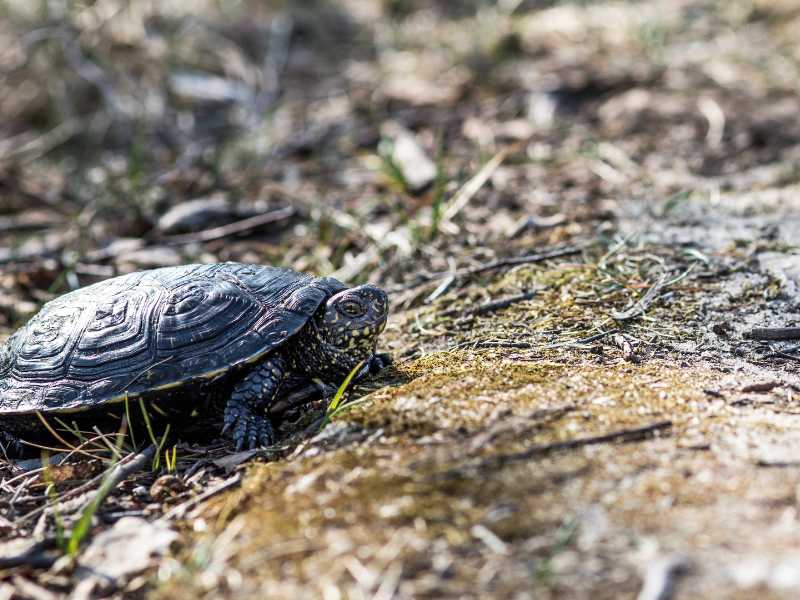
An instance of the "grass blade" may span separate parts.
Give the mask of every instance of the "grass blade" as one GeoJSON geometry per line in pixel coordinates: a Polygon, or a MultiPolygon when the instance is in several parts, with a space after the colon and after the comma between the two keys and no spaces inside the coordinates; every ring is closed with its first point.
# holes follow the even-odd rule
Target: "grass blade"
{"type": "Polygon", "coordinates": [[[351,382],[364,366],[365,361],[361,361],[353,368],[337,390],[337,391],[328,406],[326,412],[321,428],[324,428],[339,408],[345,393],[347,390],[351,382]]]}
{"type": "Polygon", "coordinates": [[[66,541],[64,528],[60,510],[58,510],[59,502],[59,498],[54,479],[51,470],[49,452],[43,451],[41,455],[43,479],[47,485],[46,494],[49,503],[53,508],[53,515],[56,537],[56,542],[57,546],[62,552],[66,551],[66,541]]]}

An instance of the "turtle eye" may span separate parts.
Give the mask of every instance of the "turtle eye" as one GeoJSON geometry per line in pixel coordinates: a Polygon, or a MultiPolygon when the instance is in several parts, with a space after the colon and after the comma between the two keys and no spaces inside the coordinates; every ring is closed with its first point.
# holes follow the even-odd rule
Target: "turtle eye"
{"type": "Polygon", "coordinates": [[[348,317],[355,318],[362,316],[365,312],[364,308],[361,303],[355,300],[343,300],[339,305],[340,310],[348,317]]]}

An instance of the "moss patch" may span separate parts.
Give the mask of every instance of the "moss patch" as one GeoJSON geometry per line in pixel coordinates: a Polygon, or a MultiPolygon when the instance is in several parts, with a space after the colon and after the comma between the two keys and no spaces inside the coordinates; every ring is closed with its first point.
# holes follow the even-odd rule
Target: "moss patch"
{"type": "Polygon", "coordinates": [[[474,433],[501,417],[533,414],[537,411],[568,409],[567,422],[581,424],[562,427],[563,435],[571,436],[577,431],[598,431],[611,425],[632,425],[648,418],[680,416],[685,405],[696,408],[707,403],[701,384],[711,381],[712,375],[700,369],[679,370],[665,362],[655,361],[642,365],[619,362],[605,366],[585,365],[579,368],[553,362],[526,362],[506,360],[496,353],[474,353],[453,351],[435,353],[398,368],[411,381],[400,386],[385,388],[373,393],[368,400],[355,406],[342,418],[371,428],[384,427],[388,432],[421,434],[439,431],[474,433]]]}
{"type": "MultiPolygon", "coordinates": [[[[535,588],[547,597],[558,597],[560,578],[578,576],[574,555],[590,551],[585,538],[592,535],[587,518],[609,519],[624,513],[611,503],[600,516],[588,517],[583,513],[632,477],[636,484],[633,494],[649,498],[642,510],[649,512],[662,491],[646,484],[646,473],[656,467],[653,450],[676,441],[657,437],[636,446],[613,445],[613,460],[603,445],[581,447],[499,467],[486,467],[485,459],[565,439],[574,439],[649,423],[668,414],[675,422],[673,436],[680,436],[683,426],[697,411],[709,373],[699,370],[685,371],[654,363],[643,366],[619,364],[576,371],[564,365],[510,362],[484,354],[435,353],[400,368],[412,380],[394,388],[379,391],[337,420],[342,431],[362,428],[372,435],[360,444],[311,443],[293,461],[251,466],[240,490],[211,502],[202,513],[202,526],[210,532],[199,534],[172,578],[157,595],[164,598],[212,597],[224,588],[232,594],[279,596],[341,594],[348,598],[396,586],[403,596],[474,593],[476,589],[502,595],[535,588]]],[[[618,569],[625,589],[633,591],[636,581],[630,569],[603,563],[602,568],[618,569]]],[[[622,529],[626,536],[639,536],[636,519],[622,529]]],[[[628,552],[630,540],[614,539],[628,552]]]]}

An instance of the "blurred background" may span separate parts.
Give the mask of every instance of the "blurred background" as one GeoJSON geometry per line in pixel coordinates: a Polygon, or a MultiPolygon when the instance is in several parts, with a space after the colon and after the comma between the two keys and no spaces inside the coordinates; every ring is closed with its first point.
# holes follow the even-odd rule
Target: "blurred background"
{"type": "Polygon", "coordinates": [[[235,260],[288,266],[353,282],[370,280],[390,287],[452,266],[613,233],[620,215],[638,216],[682,195],[786,186],[798,179],[798,108],[800,3],[787,0],[681,0],[630,2],[483,0],[124,1],[2,0],[0,10],[0,327],[6,331],[32,314],[43,301],[62,292],[121,272],[189,262],[235,260]]]}

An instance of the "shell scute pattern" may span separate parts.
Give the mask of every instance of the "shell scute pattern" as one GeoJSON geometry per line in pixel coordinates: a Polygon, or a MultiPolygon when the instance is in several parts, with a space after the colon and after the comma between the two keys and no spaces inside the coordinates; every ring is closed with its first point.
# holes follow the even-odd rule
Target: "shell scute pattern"
{"type": "Polygon", "coordinates": [[[89,324],[87,331],[100,331],[109,330],[112,328],[117,328],[124,325],[126,321],[126,317],[129,301],[128,299],[115,298],[111,301],[102,303],[96,308],[94,320],[89,324]]]}
{"type": "Polygon", "coordinates": [[[153,333],[156,323],[155,309],[158,290],[154,288],[129,290],[125,296],[117,296],[103,304],[114,304],[116,318],[101,317],[98,322],[96,310],[94,319],[83,333],[70,363],[70,375],[78,381],[87,381],[91,378],[115,373],[122,369],[145,368],[153,354],[153,333]]]}
{"type": "Polygon", "coordinates": [[[15,368],[38,373],[44,378],[53,379],[65,376],[68,366],[69,358],[85,326],[85,317],[83,307],[56,305],[45,318],[34,318],[27,326],[27,335],[20,338],[16,353],[15,368]]]}
{"type": "Polygon", "coordinates": [[[303,289],[297,290],[287,299],[286,304],[287,309],[300,314],[308,314],[314,310],[327,297],[328,293],[323,289],[317,287],[312,284],[308,289],[303,289]]]}
{"type": "Polygon", "coordinates": [[[237,365],[257,360],[296,333],[327,297],[345,286],[334,280],[320,279],[285,269],[226,263],[214,265],[192,265],[159,269],[121,276],[77,290],[48,303],[28,324],[17,332],[0,350],[0,413],[77,409],[194,380],[214,377],[237,365]]]}
{"type": "Polygon", "coordinates": [[[203,281],[195,283],[189,283],[171,292],[165,299],[166,308],[162,314],[157,330],[157,345],[158,353],[170,352],[186,347],[191,347],[191,354],[213,351],[229,343],[232,339],[253,326],[263,309],[254,298],[245,295],[228,281],[203,281]],[[224,336],[219,334],[225,330],[224,336]]]}
{"type": "Polygon", "coordinates": [[[43,406],[43,400],[46,389],[42,388],[25,389],[23,388],[13,387],[7,386],[0,386],[0,394],[2,394],[3,404],[8,410],[8,412],[13,412],[33,410],[43,406]]]}

